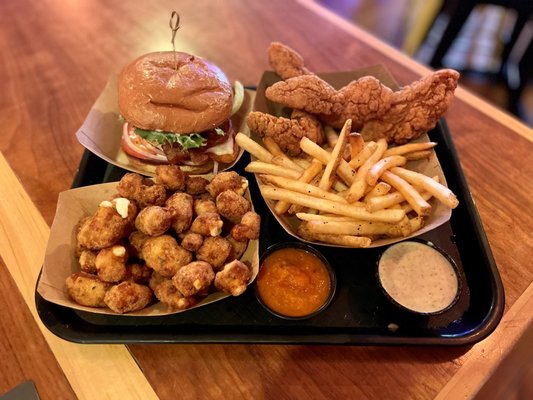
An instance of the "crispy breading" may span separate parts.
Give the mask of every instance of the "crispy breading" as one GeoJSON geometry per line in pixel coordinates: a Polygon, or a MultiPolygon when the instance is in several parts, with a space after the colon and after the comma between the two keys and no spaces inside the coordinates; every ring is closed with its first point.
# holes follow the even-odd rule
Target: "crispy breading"
{"type": "Polygon", "coordinates": [[[293,77],[312,73],[304,66],[304,61],[300,54],[289,47],[278,42],[272,42],[268,49],[268,57],[270,65],[279,76],[283,79],[288,79],[293,77]]]}
{"type": "Polygon", "coordinates": [[[447,110],[452,102],[459,77],[459,72],[449,69],[443,69],[427,76],[405,87],[401,90],[393,93],[390,111],[379,117],[366,122],[361,133],[366,140],[374,140],[384,137],[390,142],[402,144],[434,128],[439,119],[447,110]]]}
{"type": "Polygon", "coordinates": [[[293,112],[291,118],[276,117],[271,115],[259,112],[251,112],[247,118],[247,123],[250,129],[262,137],[271,137],[280,147],[284,152],[291,156],[296,156],[301,154],[300,141],[303,136],[307,137],[320,145],[323,143],[324,139],[323,129],[321,123],[313,115],[301,111],[293,112]]]}

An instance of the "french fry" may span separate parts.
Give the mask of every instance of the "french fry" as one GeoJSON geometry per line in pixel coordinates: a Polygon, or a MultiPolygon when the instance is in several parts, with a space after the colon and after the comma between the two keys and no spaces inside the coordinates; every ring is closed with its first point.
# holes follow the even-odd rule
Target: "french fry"
{"type": "Polygon", "coordinates": [[[384,154],[384,158],[385,157],[396,155],[402,155],[413,152],[423,150],[428,150],[436,146],[438,144],[435,142],[421,142],[419,143],[411,143],[403,145],[392,147],[387,150],[384,154]]]}
{"type": "Polygon", "coordinates": [[[417,172],[412,171],[399,167],[394,167],[390,171],[410,183],[416,185],[420,186],[430,193],[441,202],[448,207],[452,209],[456,208],[459,203],[456,196],[450,189],[427,176],[417,172]]]}
{"type": "MultiPolygon", "coordinates": [[[[330,157],[330,153],[306,137],[303,137],[300,142],[300,147],[302,151],[308,154],[314,158],[319,160],[322,164],[326,165],[328,162],[330,157]]],[[[337,170],[337,174],[346,184],[351,185],[354,179],[355,175],[355,170],[351,168],[345,160],[341,159],[338,166],[337,170]]]]}
{"type": "MultiPolygon", "coordinates": [[[[298,165],[303,169],[307,169],[310,166],[311,162],[312,161],[303,158],[297,157],[292,159],[293,162],[298,165]]],[[[312,160],[314,160],[313,158],[312,160]]]]}
{"type": "Polygon", "coordinates": [[[377,141],[377,147],[373,154],[371,155],[357,171],[356,176],[350,188],[349,193],[347,197],[348,202],[352,203],[360,199],[364,194],[367,187],[366,177],[370,169],[374,164],[380,160],[383,154],[387,148],[387,141],[383,138],[377,141]]]}
{"type": "Polygon", "coordinates": [[[354,235],[356,236],[383,235],[389,237],[405,237],[411,234],[411,224],[408,217],[404,217],[400,222],[396,223],[371,222],[361,221],[325,221],[313,220],[307,221],[307,228],[310,232],[322,234],[354,235]]]}
{"type": "Polygon", "coordinates": [[[375,186],[378,180],[384,171],[388,170],[396,166],[401,166],[405,165],[407,161],[405,157],[397,155],[393,156],[384,157],[371,166],[366,177],[366,181],[369,186],[375,186]]]}
{"type": "Polygon", "coordinates": [[[333,221],[337,222],[342,221],[351,222],[358,221],[353,218],[344,216],[334,215],[325,215],[300,212],[301,213],[296,213],[296,217],[301,220],[306,221],[316,220],[319,221],[333,221]]]}
{"type": "Polygon", "coordinates": [[[275,175],[293,179],[298,179],[301,175],[299,172],[289,169],[273,164],[260,161],[252,161],[245,167],[245,171],[253,173],[275,175]]]}
{"type": "Polygon", "coordinates": [[[251,154],[260,161],[267,163],[271,163],[273,155],[267,150],[250,138],[243,133],[239,132],[235,137],[236,142],[241,148],[245,150],[251,154]]]}
{"type": "Polygon", "coordinates": [[[390,192],[391,187],[390,185],[384,182],[378,182],[365,196],[363,200],[365,202],[374,197],[383,196],[390,192]]]}
{"type": "Polygon", "coordinates": [[[351,119],[346,120],[342,129],[327,163],[324,172],[320,181],[318,187],[324,190],[329,190],[332,184],[331,175],[336,171],[342,157],[347,141],[347,136],[351,129],[352,122],[351,119]]]}
{"type": "Polygon", "coordinates": [[[304,168],[297,164],[284,153],[276,142],[270,137],[264,137],[263,142],[266,148],[273,156],[272,162],[276,163],[277,165],[281,165],[293,169],[297,171],[303,171],[304,168]],[[279,162],[279,163],[274,160],[283,160],[279,162]]]}
{"type": "Polygon", "coordinates": [[[385,171],[382,175],[381,178],[383,181],[389,184],[401,193],[405,199],[413,208],[416,213],[421,216],[428,216],[431,211],[431,205],[427,201],[423,199],[419,192],[410,184],[406,181],[400,177],[389,171],[385,171]]]}
{"type": "Polygon", "coordinates": [[[355,159],[356,159],[359,154],[363,149],[365,146],[364,140],[362,136],[358,133],[356,132],[352,132],[349,136],[349,140],[351,153],[351,157],[350,160],[355,159]]]}
{"type": "Polygon", "coordinates": [[[291,203],[334,214],[352,217],[356,219],[368,221],[398,222],[405,216],[405,212],[401,209],[395,210],[380,210],[373,213],[368,212],[365,208],[343,203],[335,202],[328,200],[321,199],[303,194],[267,185],[261,187],[261,192],[264,198],[275,200],[283,200],[291,203]]]}
{"type": "Polygon", "coordinates": [[[320,234],[309,231],[307,226],[307,222],[303,222],[299,225],[297,233],[306,240],[312,241],[316,241],[343,246],[358,248],[362,248],[367,247],[372,243],[370,238],[361,236],[329,234],[320,234]]]}
{"type": "Polygon", "coordinates": [[[346,203],[346,200],[342,197],[336,194],[307,183],[301,182],[298,180],[294,180],[272,175],[260,175],[261,181],[266,184],[269,184],[296,192],[300,193],[307,194],[314,197],[325,199],[342,203],[346,203]]]}
{"type": "MultiPolygon", "coordinates": [[[[405,200],[404,196],[399,192],[393,192],[380,196],[376,196],[368,198],[365,202],[366,204],[366,209],[370,212],[374,212],[381,209],[388,208],[392,208],[396,206],[400,207],[400,203],[404,202],[405,200]]],[[[423,199],[427,201],[431,199],[432,195],[421,188],[414,186],[414,187],[421,195],[423,199]]],[[[406,212],[406,213],[412,210],[412,207],[407,205],[402,207],[406,212]]],[[[432,178],[437,182],[439,181],[438,175],[432,178]]]]}
{"type": "Polygon", "coordinates": [[[419,150],[421,151],[417,151],[405,154],[404,156],[408,161],[421,160],[419,159],[429,158],[431,155],[431,150],[419,150]]]}
{"type": "Polygon", "coordinates": [[[356,169],[363,165],[366,160],[374,153],[377,147],[377,143],[373,141],[369,141],[371,142],[366,143],[364,147],[358,154],[356,158],[352,158],[349,163],[350,168],[356,169]]]}
{"type": "MultiPolygon", "coordinates": [[[[314,158],[313,160],[309,165],[299,177],[298,180],[303,183],[308,183],[312,181],[322,170],[322,163],[314,158]]],[[[291,205],[291,204],[285,201],[278,201],[274,208],[276,214],[281,215],[288,211],[291,205]]]]}

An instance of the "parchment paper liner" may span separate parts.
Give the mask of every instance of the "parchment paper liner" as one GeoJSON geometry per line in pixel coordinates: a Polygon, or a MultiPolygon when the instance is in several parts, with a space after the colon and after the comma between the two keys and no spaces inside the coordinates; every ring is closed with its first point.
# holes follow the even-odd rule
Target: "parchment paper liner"
{"type": "MultiPolygon", "coordinates": [[[[79,264],[74,255],[75,243],[75,226],[81,218],[93,214],[101,201],[108,199],[116,192],[117,182],[113,182],[68,190],[60,193],[55,217],[51,229],[40,279],[38,283],[37,290],[44,299],[53,303],[79,310],[102,314],[132,316],[159,316],[178,313],[206,305],[230,296],[220,291],[210,294],[195,306],[183,311],[168,311],[165,305],[157,303],[139,311],[125,314],[117,314],[106,308],[95,308],[83,306],[76,303],[68,296],[65,285],[65,279],[71,274],[80,270],[79,264]]],[[[250,240],[241,260],[252,268],[251,284],[257,275],[259,268],[258,240],[250,240]]],[[[250,194],[248,189],[244,195],[250,202],[250,194]]],[[[203,175],[209,179],[213,175],[203,175]]]]}
{"type": "MultiPolygon", "coordinates": [[[[348,72],[317,74],[338,90],[350,82],[363,76],[371,75],[376,77],[384,84],[397,91],[399,87],[387,70],[382,66],[375,66],[348,72]]],[[[451,210],[433,197],[429,202],[432,207],[431,215],[425,218],[425,225],[410,236],[397,238],[386,238],[372,241],[371,248],[383,246],[398,242],[417,236],[434,229],[448,221],[451,216],[451,210]]],[[[273,71],[266,71],[263,75],[258,88],[255,100],[254,110],[263,112],[278,116],[290,117],[290,110],[265,98],[265,89],[281,79],[273,71]]],[[[295,216],[287,214],[280,216],[274,212],[276,201],[265,199],[267,205],[274,216],[287,233],[301,241],[312,244],[333,247],[347,247],[319,242],[312,242],[304,239],[296,234],[300,220],[295,216]]],[[[426,160],[411,161],[405,167],[431,177],[438,176],[441,184],[446,185],[446,180],[439,162],[433,150],[430,158],[426,160]]],[[[429,135],[425,134],[413,142],[429,142],[429,135]]],[[[261,138],[253,132],[250,137],[257,142],[262,143],[261,138]]],[[[263,185],[256,175],[256,179],[260,190],[263,185]]]]}
{"type": "MultiPolygon", "coordinates": [[[[105,87],[89,112],[84,122],[76,133],[77,139],[85,148],[109,163],[127,170],[149,176],[154,176],[156,165],[127,155],[121,148],[121,139],[124,121],[120,118],[120,112],[118,108],[117,89],[117,77],[113,75],[109,79],[105,87]]],[[[245,121],[246,116],[252,108],[255,96],[255,91],[245,90],[244,102],[239,110],[231,119],[234,131],[250,135],[249,130],[245,121]]],[[[236,160],[230,164],[219,163],[219,171],[227,170],[234,166],[243,154],[242,149],[236,160]]]]}

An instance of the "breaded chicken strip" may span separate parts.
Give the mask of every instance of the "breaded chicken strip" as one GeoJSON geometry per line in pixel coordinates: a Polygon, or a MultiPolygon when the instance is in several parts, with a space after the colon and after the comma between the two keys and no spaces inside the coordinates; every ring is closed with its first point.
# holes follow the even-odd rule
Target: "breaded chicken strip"
{"type": "Polygon", "coordinates": [[[371,76],[363,77],[352,82],[338,91],[315,75],[305,75],[278,82],[267,89],[265,93],[269,100],[314,114],[323,122],[339,130],[347,119],[352,119],[352,129],[362,132],[363,137],[367,140],[385,137],[389,143],[404,143],[433,128],[438,120],[447,110],[452,100],[459,76],[457,71],[445,69],[433,73],[395,92],[371,76]]]}
{"type": "Polygon", "coordinates": [[[259,112],[251,112],[247,118],[247,122],[249,129],[263,137],[271,137],[280,147],[284,152],[291,156],[296,156],[301,154],[300,143],[301,138],[305,136],[314,142],[320,145],[323,143],[324,139],[323,129],[321,124],[316,117],[306,112],[295,110],[290,119],[281,117],[277,117],[267,114],[259,112]]]}
{"type": "Polygon", "coordinates": [[[454,91],[457,86],[459,75],[457,71],[449,69],[443,69],[425,77],[405,87],[401,90],[393,93],[390,111],[380,117],[366,122],[361,132],[365,140],[375,140],[384,137],[390,142],[401,144],[419,136],[423,133],[433,129],[441,116],[447,111],[454,97],[454,91]]]}
{"type": "Polygon", "coordinates": [[[344,98],[338,92],[335,88],[316,75],[305,75],[292,78],[285,81],[280,81],[267,88],[264,95],[271,101],[290,107],[294,109],[303,110],[309,113],[318,115],[322,114],[326,115],[337,114],[342,111],[344,98]]]}
{"type": "Polygon", "coordinates": [[[289,47],[278,42],[272,42],[268,49],[268,57],[270,65],[279,76],[285,80],[297,76],[311,74],[311,72],[305,67],[303,58],[295,51],[289,47]]]}

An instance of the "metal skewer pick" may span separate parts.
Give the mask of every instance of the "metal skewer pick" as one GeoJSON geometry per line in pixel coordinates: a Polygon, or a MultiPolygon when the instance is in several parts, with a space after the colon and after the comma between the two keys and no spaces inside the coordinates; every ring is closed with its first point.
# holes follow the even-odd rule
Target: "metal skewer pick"
{"type": "Polygon", "coordinates": [[[171,17],[169,23],[170,29],[171,27],[172,35],[171,42],[173,47],[173,51],[175,67],[176,71],[178,68],[176,55],[175,44],[175,37],[177,32],[180,27],[180,18],[179,14],[175,11],[171,12],[171,17]]]}

